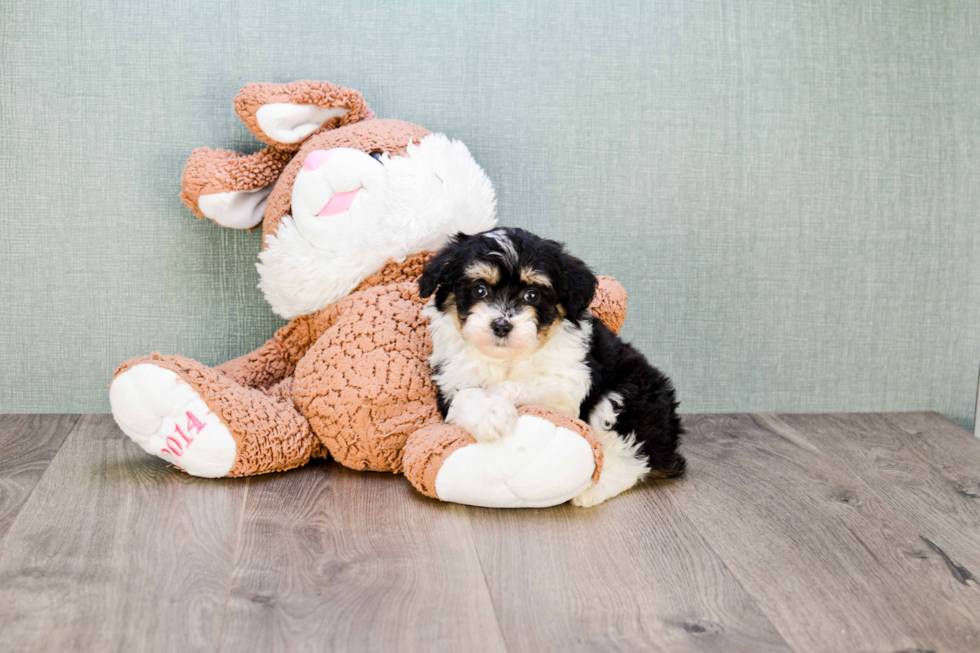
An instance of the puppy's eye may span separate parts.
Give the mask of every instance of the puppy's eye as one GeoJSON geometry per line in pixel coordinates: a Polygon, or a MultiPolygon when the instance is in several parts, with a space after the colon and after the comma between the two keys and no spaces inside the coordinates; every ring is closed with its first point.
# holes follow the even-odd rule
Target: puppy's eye
{"type": "Polygon", "coordinates": [[[523,297],[526,302],[533,304],[539,300],[540,294],[538,290],[533,288],[528,288],[525,292],[523,297]]]}
{"type": "Polygon", "coordinates": [[[481,299],[487,297],[489,293],[489,289],[486,285],[481,283],[475,286],[473,292],[476,297],[481,299]]]}

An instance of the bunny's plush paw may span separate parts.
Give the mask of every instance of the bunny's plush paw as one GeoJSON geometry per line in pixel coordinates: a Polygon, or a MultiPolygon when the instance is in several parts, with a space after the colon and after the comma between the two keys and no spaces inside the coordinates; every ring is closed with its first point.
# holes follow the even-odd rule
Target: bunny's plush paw
{"type": "Polygon", "coordinates": [[[199,394],[174,371],[151,364],[138,364],[117,375],[110,386],[110,403],[114,418],[122,431],[148,453],[155,455],[195,476],[214,478],[226,476],[236,460],[236,441],[219,417],[211,411],[199,394]]]}

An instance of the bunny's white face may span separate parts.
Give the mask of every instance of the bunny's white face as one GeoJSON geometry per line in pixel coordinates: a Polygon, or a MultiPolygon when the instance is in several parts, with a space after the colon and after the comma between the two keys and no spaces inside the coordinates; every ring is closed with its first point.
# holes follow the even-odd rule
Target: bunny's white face
{"type": "Polygon", "coordinates": [[[405,157],[373,156],[356,149],[315,150],[306,156],[293,184],[290,215],[283,218],[275,234],[268,236],[257,267],[261,278],[259,286],[276,313],[288,319],[317,311],[347,295],[368,276],[380,269],[387,259],[402,260],[409,254],[441,248],[456,232],[478,233],[495,227],[495,197],[491,183],[464,145],[440,134],[430,134],[418,144],[409,145],[405,157]]]}
{"type": "Polygon", "coordinates": [[[353,242],[365,246],[380,244],[383,240],[384,202],[388,177],[386,169],[379,159],[359,150],[347,148],[333,148],[325,150],[314,150],[306,156],[294,182],[291,201],[291,215],[298,229],[305,239],[315,246],[326,251],[336,251],[338,243],[348,247],[353,242]]]}

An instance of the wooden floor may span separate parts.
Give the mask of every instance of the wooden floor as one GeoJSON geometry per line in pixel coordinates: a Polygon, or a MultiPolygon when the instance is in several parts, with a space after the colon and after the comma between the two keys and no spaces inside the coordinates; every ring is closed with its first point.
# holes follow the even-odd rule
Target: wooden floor
{"type": "Polygon", "coordinates": [[[403,477],[349,471],[322,461],[291,472],[237,480],[191,479],[144,453],[122,435],[108,416],[0,416],[0,651],[282,651],[980,651],[980,440],[933,413],[835,416],[687,416],[689,473],[682,480],[643,486],[598,507],[516,511],[478,509],[436,502],[417,495],[403,477]]]}

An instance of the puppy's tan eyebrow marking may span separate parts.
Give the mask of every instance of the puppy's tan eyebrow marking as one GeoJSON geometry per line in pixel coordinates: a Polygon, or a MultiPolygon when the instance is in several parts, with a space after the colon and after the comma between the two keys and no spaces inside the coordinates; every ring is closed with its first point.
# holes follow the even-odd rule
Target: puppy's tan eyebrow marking
{"type": "Polygon", "coordinates": [[[536,285],[540,286],[551,287],[552,285],[551,281],[547,275],[530,267],[526,266],[520,270],[520,280],[527,285],[536,285]]]}
{"type": "Polygon", "coordinates": [[[494,265],[481,260],[470,265],[465,272],[466,277],[472,279],[484,280],[491,285],[496,285],[500,279],[500,274],[499,269],[494,265]]]}

